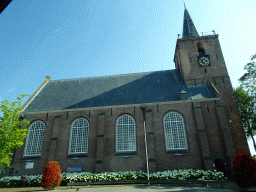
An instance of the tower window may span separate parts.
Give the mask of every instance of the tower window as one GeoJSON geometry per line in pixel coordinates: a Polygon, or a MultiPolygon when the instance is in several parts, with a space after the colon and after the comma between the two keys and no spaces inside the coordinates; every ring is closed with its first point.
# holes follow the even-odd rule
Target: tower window
{"type": "Polygon", "coordinates": [[[199,55],[204,55],[205,53],[205,52],[204,48],[203,43],[199,42],[197,44],[199,55]]]}

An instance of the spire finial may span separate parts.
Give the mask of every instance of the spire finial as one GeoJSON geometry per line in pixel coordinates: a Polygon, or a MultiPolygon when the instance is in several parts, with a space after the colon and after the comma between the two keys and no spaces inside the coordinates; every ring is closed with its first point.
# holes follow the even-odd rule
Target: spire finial
{"type": "Polygon", "coordinates": [[[185,1],[184,0],[183,1],[184,7],[186,10],[185,1]]]}

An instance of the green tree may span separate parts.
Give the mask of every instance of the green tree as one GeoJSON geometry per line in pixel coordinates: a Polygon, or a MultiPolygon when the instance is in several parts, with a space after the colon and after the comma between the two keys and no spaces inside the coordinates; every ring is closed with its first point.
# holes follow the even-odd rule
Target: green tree
{"type": "Polygon", "coordinates": [[[236,98],[238,106],[238,110],[239,110],[242,121],[243,127],[244,128],[247,139],[250,139],[250,137],[253,141],[254,147],[256,151],[256,146],[255,141],[253,136],[256,135],[256,117],[255,113],[256,109],[256,104],[255,106],[256,99],[255,95],[251,95],[250,96],[249,91],[243,90],[245,89],[241,86],[237,88],[234,91],[236,98]]]}
{"type": "Polygon", "coordinates": [[[255,60],[256,58],[256,54],[251,57],[251,62],[245,65],[244,69],[247,71],[239,80],[241,82],[241,86],[245,88],[244,89],[248,90],[250,95],[256,95],[256,64],[255,60]]]}
{"type": "Polygon", "coordinates": [[[20,111],[22,107],[21,102],[23,97],[28,96],[27,94],[19,94],[21,95],[17,97],[18,101],[14,102],[2,101],[2,103],[0,106],[1,112],[2,110],[3,115],[0,119],[0,167],[4,168],[3,169],[3,173],[5,171],[5,167],[11,167],[10,163],[12,159],[11,158],[10,156],[13,155],[12,150],[16,149],[16,148],[21,146],[25,143],[22,142],[27,135],[27,129],[23,129],[25,125],[26,126],[29,125],[29,121],[25,120],[25,119],[21,121],[19,115],[20,115],[20,111]]]}

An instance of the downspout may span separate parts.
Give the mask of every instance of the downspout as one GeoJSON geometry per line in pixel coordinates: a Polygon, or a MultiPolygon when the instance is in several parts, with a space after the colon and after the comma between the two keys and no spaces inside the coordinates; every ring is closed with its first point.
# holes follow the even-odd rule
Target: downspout
{"type": "Polygon", "coordinates": [[[145,110],[146,106],[141,106],[141,108],[143,111],[143,121],[144,127],[145,141],[146,156],[147,169],[148,181],[148,185],[150,185],[149,175],[149,171],[148,156],[147,146],[146,131],[146,127],[145,114],[145,110]]]}

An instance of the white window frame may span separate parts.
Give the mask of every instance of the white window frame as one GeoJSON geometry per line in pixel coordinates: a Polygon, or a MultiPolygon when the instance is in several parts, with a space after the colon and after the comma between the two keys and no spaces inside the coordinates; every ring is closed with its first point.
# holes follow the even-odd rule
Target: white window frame
{"type": "Polygon", "coordinates": [[[69,153],[67,154],[72,155],[87,154],[88,152],[88,146],[89,128],[89,121],[87,119],[83,118],[78,118],[72,123],[71,128],[69,144],[69,153]],[[74,138],[73,139],[75,129],[79,130],[80,129],[84,130],[82,132],[81,138],[78,137],[74,138]],[[82,120],[86,123],[82,126],[74,127],[76,122],[80,121],[82,120]],[[74,151],[71,151],[73,146],[72,145],[72,141],[74,141],[74,151]],[[80,149],[80,150],[78,149],[79,147],[80,149]],[[87,136],[86,134],[87,132],[87,136]]]}
{"type": "Polygon", "coordinates": [[[135,121],[133,117],[129,115],[123,115],[117,119],[116,124],[116,153],[123,153],[136,152],[136,130],[135,121]],[[122,142],[120,145],[119,141],[119,137],[121,139],[125,138],[126,139],[126,143],[122,142]],[[123,135],[120,135],[118,128],[122,129],[121,134],[123,135]],[[122,148],[118,147],[122,144],[122,148]],[[123,129],[127,128],[126,129],[126,130],[123,129]],[[125,134],[126,132],[126,136],[125,134]],[[124,122],[125,121],[127,122],[124,122]]]}
{"type": "Polygon", "coordinates": [[[186,136],[185,125],[183,117],[179,113],[173,112],[169,112],[171,113],[166,114],[163,120],[164,127],[165,141],[166,147],[166,151],[177,150],[187,150],[187,140],[186,136]],[[169,134],[169,138],[168,136],[169,134]]]}
{"type": "Polygon", "coordinates": [[[29,126],[28,133],[25,146],[24,155],[22,156],[26,157],[41,156],[42,152],[43,145],[44,139],[45,129],[46,127],[44,122],[40,121],[35,121],[29,126]],[[32,148],[35,147],[34,150],[34,152],[31,152],[31,148],[32,148]]]}

